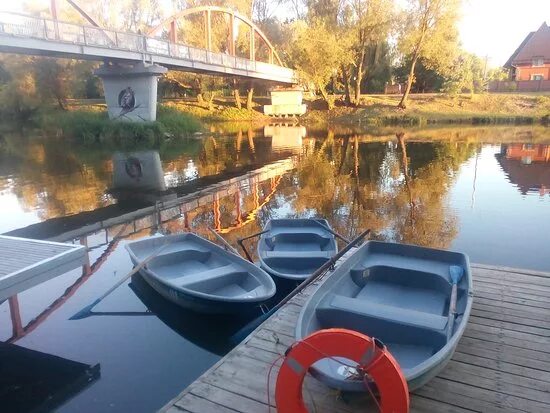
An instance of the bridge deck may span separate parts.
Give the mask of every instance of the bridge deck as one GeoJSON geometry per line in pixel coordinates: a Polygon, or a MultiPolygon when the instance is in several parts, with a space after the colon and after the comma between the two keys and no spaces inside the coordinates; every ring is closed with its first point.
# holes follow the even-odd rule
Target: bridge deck
{"type": "MultiPolygon", "coordinates": [[[[440,375],[411,395],[411,412],[550,412],[550,274],[531,271],[478,265],[473,265],[475,296],[473,310],[465,333],[452,360],[440,375]]],[[[268,407],[267,380],[269,368],[292,343],[295,324],[302,305],[315,289],[315,284],[292,300],[262,325],[244,341],[161,410],[170,413],[224,413],[247,412],[252,413],[276,411],[268,407]]],[[[337,394],[308,376],[303,396],[312,412],[363,412],[370,403],[365,395],[353,397],[345,403],[337,398],[337,394]],[[315,402],[315,409],[311,403],[312,398],[315,402]]],[[[278,364],[273,368],[270,390],[270,405],[274,406],[274,384],[278,370],[278,364]]]]}
{"type": "Polygon", "coordinates": [[[0,302],[15,294],[80,266],[84,263],[85,253],[85,246],[75,245],[5,236],[0,236],[0,302]]]}
{"type": "Polygon", "coordinates": [[[294,70],[277,65],[216,52],[133,33],[121,32],[90,26],[86,26],[0,11],[0,52],[25,54],[98,61],[109,60],[127,62],[153,62],[175,70],[231,76],[270,81],[285,84],[292,84],[296,82],[294,70]]]}

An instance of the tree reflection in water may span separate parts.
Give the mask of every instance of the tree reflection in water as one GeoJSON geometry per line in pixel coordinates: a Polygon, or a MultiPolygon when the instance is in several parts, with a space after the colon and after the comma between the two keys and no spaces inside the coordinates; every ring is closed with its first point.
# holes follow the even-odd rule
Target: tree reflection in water
{"type": "MultiPolygon", "coordinates": [[[[196,230],[206,235],[205,226],[215,227],[231,241],[258,231],[270,217],[326,217],[337,231],[351,237],[364,228],[371,228],[378,239],[447,248],[457,233],[457,218],[449,204],[449,193],[461,165],[481,148],[482,141],[515,140],[518,132],[525,141],[525,133],[492,128],[450,129],[388,133],[378,136],[328,129],[319,136],[310,135],[300,139],[302,147],[278,151],[271,147],[271,137],[249,127],[240,127],[223,136],[209,135],[202,138],[173,142],[159,150],[166,179],[175,186],[197,178],[221,176],[248,165],[252,169],[268,164],[274,160],[298,156],[298,169],[258,182],[251,182],[230,193],[219,190],[210,203],[185,212],[185,219],[169,219],[163,223],[168,231],[196,230]]],[[[42,220],[96,209],[115,202],[106,192],[111,184],[112,165],[111,161],[112,151],[68,145],[64,140],[54,139],[29,139],[26,145],[13,145],[10,153],[1,156],[15,161],[5,164],[9,170],[1,172],[0,187],[15,194],[24,210],[37,210],[42,220]]]]}

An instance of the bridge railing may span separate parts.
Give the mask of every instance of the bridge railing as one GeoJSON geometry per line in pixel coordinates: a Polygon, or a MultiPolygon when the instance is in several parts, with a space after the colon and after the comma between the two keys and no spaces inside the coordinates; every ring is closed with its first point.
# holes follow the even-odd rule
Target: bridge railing
{"type": "Polygon", "coordinates": [[[106,29],[92,26],[80,25],[8,12],[0,12],[0,34],[39,39],[81,45],[137,52],[149,55],[159,55],[192,61],[250,71],[254,71],[291,78],[293,74],[292,70],[284,67],[221,53],[212,52],[207,50],[178,43],[172,43],[163,39],[148,37],[143,35],[106,29]]]}

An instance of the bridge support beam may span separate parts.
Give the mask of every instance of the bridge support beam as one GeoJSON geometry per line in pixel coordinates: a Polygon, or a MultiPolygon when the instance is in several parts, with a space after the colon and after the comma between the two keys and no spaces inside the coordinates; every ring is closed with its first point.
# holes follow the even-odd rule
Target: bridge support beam
{"type": "Polygon", "coordinates": [[[106,64],[96,70],[95,75],[102,78],[105,98],[110,119],[114,120],[135,121],[156,121],[157,95],[157,87],[158,77],[167,72],[167,68],[154,64],[146,64],[139,62],[132,65],[106,64]]]}

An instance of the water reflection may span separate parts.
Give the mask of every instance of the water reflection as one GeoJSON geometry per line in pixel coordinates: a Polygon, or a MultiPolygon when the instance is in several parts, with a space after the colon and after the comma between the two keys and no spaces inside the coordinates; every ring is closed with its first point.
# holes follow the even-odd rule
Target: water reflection
{"type": "MultiPolygon", "coordinates": [[[[153,189],[158,193],[174,193],[181,195],[201,185],[195,182],[211,176],[240,174],[270,162],[290,156],[294,148],[272,146],[271,138],[264,137],[262,131],[246,128],[228,136],[207,136],[201,139],[188,139],[166,144],[155,151],[141,152],[141,156],[150,158],[141,166],[132,159],[132,153],[118,153],[99,147],[70,146],[63,139],[51,138],[30,138],[14,135],[5,138],[11,145],[0,147],[0,185],[1,203],[4,208],[11,204],[8,212],[19,212],[19,218],[28,213],[26,219],[12,223],[4,221],[0,222],[0,233],[21,227],[20,223],[30,223],[100,209],[116,203],[116,199],[132,193],[136,182],[143,186],[145,177],[136,176],[132,181],[127,174],[119,174],[128,168],[131,173],[146,173],[156,184],[151,181],[144,201],[154,202],[155,198],[150,196],[153,189]],[[160,165],[164,180],[159,180],[160,165]],[[162,165],[155,163],[157,155],[162,165]]],[[[213,183],[206,179],[205,185],[213,183]]]]}
{"type": "Polygon", "coordinates": [[[517,186],[520,192],[525,195],[529,192],[537,192],[541,196],[550,193],[550,145],[535,144],[527,143],[516,143],[501,145],[501,151],[496,156],[502,168],[507,175],[510,182],[517,186]]]}
{"type": "MultiPolygon", "coordinates": [[[[405,131],[383,131],[378,135],[347,130],[309,130],[291,125],[261,129],[235,129],[225,136],[209,136],[147,151],[117,152],[72,147],[57,139],[31,139],[0,153],[0,231],[22,227],[32,218],[36,224],[20,231],[20,235],[78,241],[88,247],[89,258],[83,267],[15,296],[0,305],[0,333],[3,340],[76,360],[102,363],[102,379],[64,406],[61,411],[107,411],[115,409],[139,412],[156,410],[225,353],[230,345],[226,339],[243,320],[216,320],[184,312],[159,298],[138,276],[115,291],[95,309],[92,318],[68,322],[69,317],[103,293],[132,268],[122,244],[155,233],[195,232],[212,239],[207,227],[213,227],[235,246],[236,240],[259,231],[269,218],[325,216],[336,230],[350,238],[363,228],[372,228],[375,238],[465,251],[475,262],[550,270],[545,249],[549,241],[550,215],[548,144],[550,137],[547,129],[482,128],[405,131]],[[121,203],[115,190],[138,194],[163,195],[121,203]]],[[[253,240],[248,250],[256,252],[253,240]]]]}
{"type": "Polygon", "coordinates": [[[307,136],[307,131],[305,127],[297,124],[273,124],[271,125],[266,125],[263,130],[264,136],[271,137],[271,144],[272,150],[282,150],[287,149],[294,150],[299,152],[302,146],[302,140],[307,136]]]}

